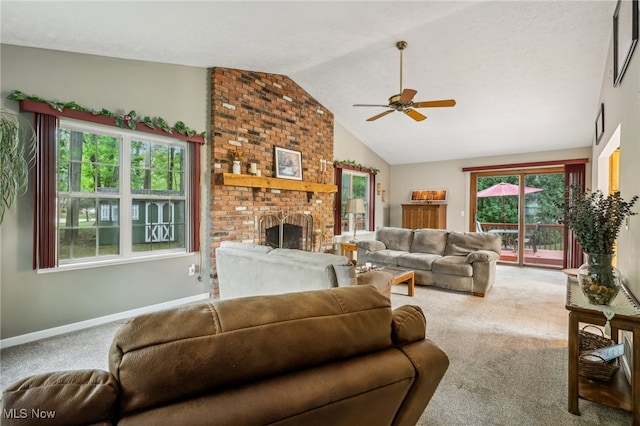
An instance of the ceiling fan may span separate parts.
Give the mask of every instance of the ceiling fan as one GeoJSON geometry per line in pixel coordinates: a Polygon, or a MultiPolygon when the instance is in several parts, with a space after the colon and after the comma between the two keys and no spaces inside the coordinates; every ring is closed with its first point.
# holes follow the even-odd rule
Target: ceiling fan
{"type": "Polygon", "coordinates": [[[400,90],[399,94],[391,96],[387,105],[373,104],[354,104],[353,107],[385,107],[390,109],[367,119],[367,121],[373,121],[393,112],[396,111],[402,112],[417,121],[421,121],[427,118],[426,116],[414,109],[415,108],[444,107],[452,107],[456,105],[456,101],[452,99],[446,100],[439,100],[415,102],[412,100],[418,91],[411,89],[403,89],[402,80],[402,67],[403,51],[407,46],[407,41],[397,41],[396,46],[400,52],[400,90]]]}

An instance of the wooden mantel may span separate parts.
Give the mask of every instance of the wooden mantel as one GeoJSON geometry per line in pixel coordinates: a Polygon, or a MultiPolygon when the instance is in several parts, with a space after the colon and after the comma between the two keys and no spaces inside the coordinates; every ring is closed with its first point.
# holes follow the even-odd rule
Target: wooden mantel
{"type": "Polygon", "coordinates": [[[337,186],[333,185],[277,178],[241,174],[223,173],[218,173],[216,179],[217,183],[222,185],[235,186],[289,190],[300,191],[326,193],[333,193],[337,192],[337,186]]]}

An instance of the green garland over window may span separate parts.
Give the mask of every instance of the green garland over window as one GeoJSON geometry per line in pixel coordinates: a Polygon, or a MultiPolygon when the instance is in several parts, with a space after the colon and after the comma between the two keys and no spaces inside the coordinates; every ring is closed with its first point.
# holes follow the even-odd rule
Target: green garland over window
{"type": "Polygon", "coordinates": [[[352,160],[334,160],[333,164],[339,165],[343,165],[347,166],[364,171],[368,171],[372,173],[373,174],[377,174],[379,171],[379,169],[372,167],[365,166],[352,160]]]}
{"type": "Polygon", "coordinates": [[[27,100],[46,104],[55,110],[62,112],[65,108],[107,117],[114,119],[115,125],[121,128],[127,127],[132,130],[135,130],[138,124],[142,124],[152,129],[160,129],[170,134],[176,132],[190,137],[197,135],[205,137],[206,132],[198,133],[186,126],[184,122],[180,121],[176,122],[173,127],[169,126],[167,122],[161,117],[157,117],[153,119],[148,116],[138,119],[136,111],[132,110],[127,114],[121,115],[116,114],[104,108],[98,111],[87,108],[80,105],[73,101],[64,103],[64,102],[51,101],[33,95],[29,96],[15,89],[12,93],[7,96],[7,99],[17,101],[27,100]]]}

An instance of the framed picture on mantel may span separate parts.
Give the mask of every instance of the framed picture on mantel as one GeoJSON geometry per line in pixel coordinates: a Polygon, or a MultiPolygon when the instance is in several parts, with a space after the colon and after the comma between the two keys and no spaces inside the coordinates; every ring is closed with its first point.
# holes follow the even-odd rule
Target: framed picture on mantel
{"type": "Polygon", "coordinates": [[[275,147],[275,167],[276,177],[280,178],[298,180],[302,180],[302,167],[301,152],[294,150],[279,147],[275,147]]]}

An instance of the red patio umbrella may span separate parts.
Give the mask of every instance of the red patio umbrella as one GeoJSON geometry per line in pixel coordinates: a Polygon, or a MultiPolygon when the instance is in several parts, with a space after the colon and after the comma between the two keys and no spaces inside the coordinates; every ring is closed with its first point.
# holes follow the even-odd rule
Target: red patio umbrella
{"type": "MultiPolygon", "coordinates": [[[[519,186],[505,182],[501,182],[490,187],[480,191],[477,193],[477,197],[487,197],[510,196],[519,195],[519,186]]],[[[525,194],[530,193],[538,192],[544,190],[542,188],[526,187],[525,185],[524,190],[525,194]]],[[[504,198],[502,202],[503,214],[503,223],[506,224],[506,214],[504,202],[504,198]]]]}

